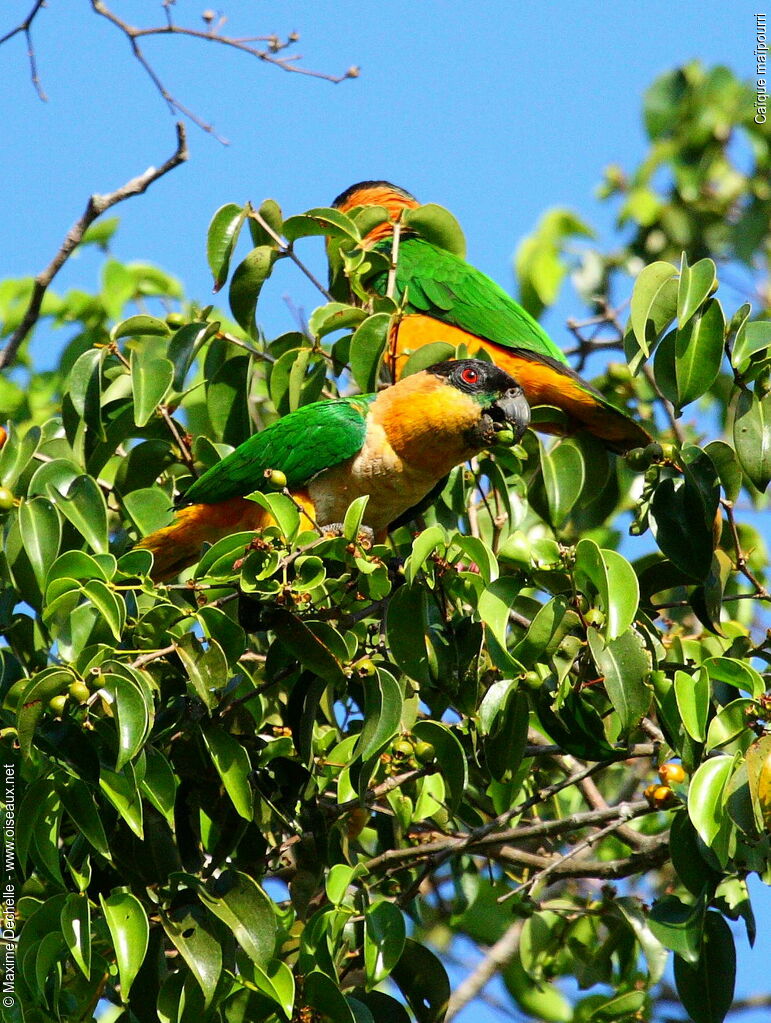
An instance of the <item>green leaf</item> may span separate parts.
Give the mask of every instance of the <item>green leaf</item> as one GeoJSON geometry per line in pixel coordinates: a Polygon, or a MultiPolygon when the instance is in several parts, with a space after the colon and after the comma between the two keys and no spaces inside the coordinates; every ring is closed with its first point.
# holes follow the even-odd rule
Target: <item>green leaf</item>
{"type": "Polygon", "coordinates": [[[456,347],[446,342],[438,341],[423,345],[409,355],[401,369],[400,378],[406,377],[423,370],[438,363],[455,357],[456,347]]]}
{"type": "Polygon", "coordinates": [[[48,496],[65,517],[70,521],[86,540],[91,548],[98,553],[107,553],[109,546],[107,511],[106,502],[100,487],[92,477],[83,475],[72,481],[66,494],[59,491],[49,484],[47,488],[48,496]]]}
{"type": "Polygon", "coordinates": [[[703,898],[699,898],[693,905],[686,904],[673,895],[666,895],[654,902],[649,915],[649,922],[652,933],[664,946],[672,950],[688,962],[695,963],[698,959],[701,943],[705,906],[703,898]]]}
{"type": "Polygon", "coordinates": [[[567,610],[567,605],[563,597],[554,597],[539,608],[525,634],[513,648],[511,653],[513,658],[527,668],[531,668],[543,655],[562,626],[567,610]]]}
{"type": "Polygon", "coordinates": [[[255,320],[256,305],[263,285],[271,273],[277,254],[275,246],[261,245],[254,248],[239,265],[234,272],[229,289],[229,306],[236,321],[249,336],[256,339],[257,331],[255,320]]]}
{"type": "Polygon", "coordinates": [[[215,767],[232,802],[239,815],[249,822],[253,819],[253,795],[249,780],[251,772],[251,765],[247,751],[233,736],[218,726],[209,726],[201,731],[215,767]]]}
{"type": "Polygon", "coordinates": [[[25,551],[32,567],[35,578],[40,589],[44,589],[48,572],[56,559],[61,541],[61,524],[54,506],[47,498],[39,497],[29,501],[23,501],[18,509],[19,525],[25,551]]]}
{"type": "Polygon", "coordinates": [[[143,836],[143,810],[135,770],[131,762],[124,765],[120,772],[115,772],[102,765],[100,769],[99,785],[105,796],[136,835],[142,840],[143,836]]]}
{"type": "Polygon", "coordinates": [[[84,894],[76,894],[72,893],[67,896],[65,904],[61,912],[61,930],[68,948],[76,964],[86,978],[89,979],[91,970],[91,917],[88,897],[84,894]]]}
{"type": "Polygon", "coordinates": [[[64,692],[75,677],[71,670],[53,667],[44,670],[34,677],[24,681],[18,705],[16,725],[21,752],[23,756],[28,756],[32,746],[35,729],[51,698],[64,692]]]}
{"type": "Polygon", "coordinates": [[[667,286],[677,273],[676,268],[667,262],[654,262],[643,269],[636,279],[631,299],[630,312],[631,327],[640,349],[647,358],[656,339],[655,314],[662,311],[667,321],[671,320],[675,310],[675,301],[670,298],[671,290],[667,286]]]}
{"type": "Polygon", "coordinates": [[[741,390],[736,405],[733,430],[734,444],[737,455],[744,471],[758,491],[764,492],[771,480],[771,391],[760,397],[748,390],[741,390]]]}
{"type": "Polygon", "coordinates": [[[153,718],[153,709],[150,695],[142,690],[139,685],[122,676],[107,674],[100,681],[100,688],[109,695],[118,730],[118,751],[115,770],[120,771],[125,764],[136,756],[141,749],[149,733],[153,718]]]}
{"type": "Polygon", "coordinates": [[[57,784],[57,791],[63,806],[78,830],[99,854],[111,861],[112,856],[98,808],[89,787],[79,778],[69,778],[65,783],[57,784]]]}
{"type": "Polygon", "coordinates": [[[186,670],[194,692],[210,710],[216,705],[216,693],[224,687],[228,674],[226,657],[216,640],[209,640],[206,650],[196,637],[190,633],[186,633],[177,641],[176,650],[186,670]]]}
{"type": "Polygon", "coordinates": [[[541,459],[544,484],[548,503],[550,524],[556,528],[562,525],[574,506],[583,488],[585,479],[585,468],[581,451],[571,443],[561,443],[548,452],[542,452],[541,459]]]}
{"type": "Polygon", "coordinates": [[[400,725],[403,707],[403,698],[401,689],[391,674],[386,671],[378,671],[376,678],[367,679],[364,686],[364,721],[352,759],[359,756],[365,761],[377,754],[397,733],[400,725]]]}
{"type": "Polygon", "coordinates": [[[627,733],[636,726],[648,710],[651,700],[651,690],[646,683],[651,671],[650,657],[639,634],[631,629],[617,638],[604,642],[596,630],[591,628],[586,631],[589,647],[598,670],[604,677],[605,687],[612,704],[618,714],[623,732],[627,733]]]}
{"type": "Polygon", "coordinates": [[[688,266],[685,253],[682,254],[677,301],[677,309],[678,325],[681,330],[717,286],[716,269],[715,263],[711,259],[705,258],[698,261],[692,266],[688,266]]]}
{"type": "Polygon", "coordinates": [[[411,552],[404,565],[404,574],[407,584],[411,585],[417,577],[418,572],[422,569],[428,558],[437,548],[446,546],[447,536],[445,529],[439,525],[432,525],[420,533],[413,543],[411,552]]]}
{"type": "Polygon", "coordinates": [[[99,580],[93,579],[82,584],[82,591],[99,613],[110,629],[116,642],[120,641],[125,621],[126,610],[122,597],[110,590],[107,586],[99,580]]]}
{"type": "Polygon", "coordinates": [[[132,350],[130,359],[132,388],[134,400],[134,421],[139,428],[145,426],[154,414],[170,390],[174,375],[174,365],[166,358],[157,356],[151,348],[141,348],[132,350]]]}
{"type": "Polygon", "coordinates": [[[70,373],[69,382],[69,397],[75,410],[81,419],[103,440],[106,436],[101,420],[102,376],[102,368],[105,357],[105,349],[92,348],[83,353],[77,360],[70,373]]]}
{"type": "Polygon", "coordinates": [[[165,321],[153,316],[145,314],[139,314],[131,317],[115,325],[110,333],[110,340],[115,341],[125,337],[131,337],[152,336],[166,338],[170,336],[171,330],[165,321]]]}
{"type": "Polygon", "coordinates": [[[704,921],[704,941],[698,962],[694,965],[675,955],[674,968],[675,981],[679,997],[694,1023],[722,1023],[730,1008],[733,1001],[736,970],[736,956],[734,942],[729,926],[720,914],[714,910],[709,910],[704,921]]]}
{"type": "Polygon", "coordinates": [[[405,210],[402,216],[404,226],[439,248],[444,249],[461,258],[466,258],[466,241],[460,224],[450,212],[440,205],[429,203],[416,208],[405,210]]]}
{"type": "Polygon", "coordinates": [[[498,576],[498,566],[496,557],[489,545],[479,537],[467,536],[457,532],[452,539],[452,545],[460,548],[477,568],[479,573],[486,585],[492,583],[498,576]]]}
{"type": "Polygon", "coordinates": [[[616,551],[600,549],[594,541],[583,538],[576,547],[575,570],[577,584],[583,587],[585,579],[589,581],[598,594],[602,608],[606,615],[605,635],[608,640],[616,639],[626,633],[634,621],[639,606],[639,583],[633,567],[616,551]]]}
{"type": "Polygon", "coordinates": [[[351,340],[349,361],[352,374],[357,384],[363,393],[373,393],[376,389],[380,368],[387,344],[391,319],[390,314],[382,312],[371,316],[358,326],[351,340]]]}
{"type": "Polygon", "coordinates": [[[396,905],[384,900],[367,907],[364,916],[364,949],[365,969],[368,988],[374,987],[388,977],[402,956],[406,938],[406,929],[402,913],[396,905]]]}
{"type": "Polygon", "coordinates": [[[187,902],[177,911],[162,914],[161,920],[165,931],[186,962],[198,983],[204,996],[205,1006],[209,1006],[215,994],[222,970],[222,936],[216,922],[200,904],[187,902]]]}
{"type": "Polygon", "coordinates": [[[720,681],[751,694],[756,699],[761,697],[765,691],[765,684],[763,678],[751,665],[733,658],[720,656],[708,658],[703,665],[712,681],[720,681]]]}
{"type": "Polygon", "coordinates": [[[308,329],[313,336],[320,339],[329,334],[345,328],[359,326],[368,316],[364,309],[341,302],[330,302],[315,309],[308,320],[308,329]]]}
{"type": "Polygon", "coordinates": [[[441,1023],[445,1016],[451,992],[450,984],[445,969],[439,960],[429,949],[408,937],[405,942],[405,949],[397,965],[392,972],[392,976],[413,1012],[418,1023],[441,1023]]]}
{"type": "MultiPolygon", "coordinates": [[[[706,392],[718,377],[723,356],[725,321],[720,303],[712,298],[705,307],[690,318],[685,326],[676,331],[674,346],[676,391],[674,395],[668,393],[663,381],[658,381],[662,390],[679,410],[706,392]]],[[[663,349],[663,343],[657,354],[656,366],[663,349]]]]}
{"type": "Polygon", "coordinates": [[[739,374],[745,374],[750,367],[753,356],[771,347],[771,321],[759,321],[749,322],[745,321],[737,333],[732,352],[732,364],[739,374]]]}
{"type": "Polygon", "coordinates": [[[340,990],[339,985],[328,976],[319,970],[313,970],[305,975],[303,991],[303,1002],[315,1011],[313,1015],[319,1019],[333,1021],[337,1023],[357,1023],[350,1005],[340,990]]]}
{"type": "Polygon", "coordinates": [[[507,576],[495,580],[486,586],[479,598],[477,608],[479,615],[485,626],[486,631],[493,636],[501,648],[505,651],[507,642],[509,613],[515,600],[522,589],[521,581],[511,576],[507,576]]]}
{"type": "Polygon", "coordinates": [[[695,828],[706,845],[712,846],[720,832],[725,820],[723,804],[723,793],[733,771],[733,758],[729,756],[717,756],[703,762],[692,777],[688,792],[688,813],[695,828]]]}
{"type": "Polygon", "coordinates": [[[31,427],[24,436],[19,436],[19,428],[9,422],[6,441],[0,452],[0,485],[13,489],[22,473],[29,467],[41,441],[41,431],[39,427],[31,427]]]}
{"type": "Polygon", "coordinates": [[[445,784],[447,809],[451,815],[455,813],[460,805],[468,785],[468,765],[463,748],[454,731],[444,724],[427,719],[416,722],[412,729],[415,737],[432,745],[436,752],[437,761],[441,766],[441,774],[445,784]]]}
{"type": "Polygon", "coordinates": [[[525,694],[517,690],[516,683],[511,680],[503,680],[490,687],[479,709],[480,723],[486,733],[483,742],[485,761],[493,777],[500,781],[513,776],[520,767],[527,740],[529,720],[529,703],[525,694]]]}
{"type": "Polygon", "coordinates": [[[403,585],[393,594],[387,606],[386,619],[386,631],[388,643],[394,661],[405,673],[419,682],[429,684],[430,676],[426,643],[427,623],[426,596],[424,591],[419,585],[403,585]]]}
{"type": "Polygon", "coordinates": [[[228,278],[230,260],[246,217],[247,209],[230,203],[219,208],[212,217],[207,234],[207,258],[214,280],[214,291],[218,292],[228,278]]]}
{"type": "Polygon", "coordinates": [[[702,667],[697,670],[693,676],[681,670],[675,672],[674,686],[677,705],[684,727],[690,736],[698,742],[703,742],[706,737],[706,728],[709,711],[711,690],[708,672],[702,667]]]}
{"type": "Polygon", "coordinates": [[[288,218],[283,224],[283,234],[291,243],[299,238],[312,236],[345,237],[356,241],[360,241],[360,234],[353,220],[335,208],[314,208],[305,213],[288,218]]]}
{"type": "Polygon", "coordinates": [[[128,1001],[131,987],[142,964],[147,950],[149,937],[149,926],[145,909],[135,896],[124,890],[116,890],[106,899],[100,893],[100,900],[105,919],[111,935],[115,951],[120,980],[120,996],[125,1005],[128,1001]]]}
{"type": "Polygon", "coordinates": [[[730,501],[736,501],[740,493],[742,484],[742,471],[735,451],[724,441],[717,440],[709,443],[705,446],[704,450],[711,460],[717,472],[726,497],[730,501]]]}
{"type": "Polygon", "coordinates": [[[273,903],[263,890],[250,876],[229,868],[208,884],[207,889],[199,889],[199,896],[210,911],[223,921],[252,961],[263,968],[267,967],[274,954],[277,931],[277,921],[273,903]]]}

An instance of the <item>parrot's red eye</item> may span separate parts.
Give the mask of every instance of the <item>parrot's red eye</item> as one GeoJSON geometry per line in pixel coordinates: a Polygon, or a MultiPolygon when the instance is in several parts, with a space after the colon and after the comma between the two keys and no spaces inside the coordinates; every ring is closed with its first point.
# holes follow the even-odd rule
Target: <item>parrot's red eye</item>
{"type": "Polygon", "coordinates": [[[473,385],[477,383],[479,379],[479,374],[474,368],[464,368],[461,373],[461,378],[466,384],[473,385]]]}

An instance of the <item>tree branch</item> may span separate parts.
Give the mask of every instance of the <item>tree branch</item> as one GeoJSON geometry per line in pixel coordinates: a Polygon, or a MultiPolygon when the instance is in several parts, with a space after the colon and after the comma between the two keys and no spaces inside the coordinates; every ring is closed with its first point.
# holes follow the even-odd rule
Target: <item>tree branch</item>
{"type": "Polygon", "coordinates": [[[41,8],[45,6],[45,0],[36,0],[29,14],[20,24],[0,38],[1,45],[18,34],[23,33],[27,44],[27,53],[29,61],[32,84],[41,100],[46,101],[47,97],[43,89],[38,75],[36,57],[31,35],[31,26],[34,19],[39,12],[41,8]]]}
{"type": "Polygon", "coordinates": [[[93,194],[89,199],[84,213],[68,232],[59,250],[49,265],[36,276],[28,306],[20,324],[13,333],[0,355],[0,370],[12,364],[21,345],[39,318],[44,295],[58,272],[80,243],[88,227],[106,210],[130,197],[143,193],[151,184],[188,159],[188,152],[184,125],[180,121],[177,126],[177,147],[175,153],[159,168],[151,167],[113,192],[105,195],[93,194]]]}

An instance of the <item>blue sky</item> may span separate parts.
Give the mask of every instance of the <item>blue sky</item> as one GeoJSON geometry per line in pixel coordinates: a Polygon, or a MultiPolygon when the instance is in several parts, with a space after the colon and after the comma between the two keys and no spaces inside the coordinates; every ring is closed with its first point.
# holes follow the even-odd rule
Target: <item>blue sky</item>
{"type": "MultiPolygon", "coordinates": [[[[744,0],[691,3],[569,0],[557,3],[412,0],[241,3],[222,0],[230,35],[299,31],[304,66],[337,74],[359,64],[362,76],[338,85],[285,73],[211,44],[167,37],[144,41],[145,52],[172,93],[232,141],[226,148],[190,125],[191,161],[154,185],[146,195],[116,208],[122,224],[112,249],[119,259],[153,261],[181,278],[189,295],[206,304],[212,288],[205,260],[205,231],[211,215],[223,203],[275,197],[289,214],[326,203],[354,180],[385,177],[453,210],[465,228],[471,260],[507,287],[513,287],[511,258],[517,243],[549,206],[569,206],[609,238],[614,214],[592,194],[606,163],[634,167],[646,149],[640,121],[641,96],[656,74],[691,59],[727,64],[744,78],[753,72],[755,6],[744,0]]],[[[39,69],[49,102],[41,104],[31,87],[22,36],[2,49],[0,89],[4,102],[3,187],[0,191],[0,279],[34,274],[47,264],[92,191],[106,192],[171,154],[174,147],[173,118],[114,28],[91,13],[89,4],[50,2],[33,26],[39,69]]],[[[741,995],[768,989],[770,892],[756,884],[759,936],[753,953],[738,938],[741,995]]],[[[287,266],[260,304],[263,323],[271,335],[296,326],[283,296],[310,312],[317,297],[287,266]]],[[[54,287],[94,288],[101,260],[92,252],[67,265],[54,287]]],[[[162,23],[160,2],[114,2],[114,9],[129,21],[144,25],[162,23]]],[[[568,346],[565,316],[582,312],[569,294],[545,320],[557,343],[568,346]]],[[[176,21],[199,26],[204,0],[177,0],[176,21]]],[[[32,0],[2,5],[0,35],[26,14],[32,0]]],[[[60,343],[59,336],[41,333],[36,349],[60,343]]],[[[308,242],[309,259],[321,268],[320,245],[308,242]]],[[[473,1007],[460,1021],[484,1020],[483,1011],[473,1007]]],[[[742,1023],[759,1023],[763,1014],[744,1013],[742,1023]]]]}

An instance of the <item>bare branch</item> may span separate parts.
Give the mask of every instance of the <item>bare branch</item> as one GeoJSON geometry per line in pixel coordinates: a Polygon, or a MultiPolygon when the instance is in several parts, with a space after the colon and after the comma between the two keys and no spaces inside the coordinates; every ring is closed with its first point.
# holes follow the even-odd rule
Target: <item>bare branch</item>
{"type": "Polygon", "coordinates": [[[512,960],[517,952],[524,921],[517,919],[510,926],[501,938],[492,946],[476,969],[462,982],[451,996],[445,1019],[448,1023],[471,1001],[475,998],[492,977],[512,960]]]}
{"type": "Polygon", "coordinates": [[[180,122],[176,125],[177,135],[177,147],[175,152],[160,168],[151,167],[113,192],[105,195],[93,194],[89,199],[84,213],[68,232],[59,250],[49,265],[36,276],[28,306],[21,322],[12,335],[0,355],[0,370],[13,363],[19,348],[39,318],[44,296],[53,279],[82,240],[87,229],[106,210],[130,197],[141,194],[154,182],[188,159],[188,152],[184,125],[180,122]]]}
{"type": "Polygon", "coordinates": [[[0,38],[1,45],[18,34],[23,33],[27,44],[27,53],[29,61],[32,84],[41,100],[46,101],[47,97],[43,89],[39,78],[35,52],[31,34],[31,26],[34,19],[42,7],[46,5],[44,0],[36,0],[29,14],[20,24],[0,38]]]}
{"type": "Polygon", "coordinates": [[[93,11],[113,24],[127,39],[134,55],[171,111],[180,113],[222,143],[227,145],[227,140],[217,134],[213,126],[202,119],[179,101],[168,91],[157,72],[147,59],[138,43],[139,39],[152,36],[173,35],[213,42],[238,50],[285,71],[321,79],[337,84],[347,79],[359,77],[359,69],[355,66],[348,69],[344,74],[336,76],[306,68],[297,64],[298,56],[286,57],[277,56],[279,51],[294,43],[299,37],[293,32],[285,42],[280,41],[277,36],[236,38],[220,35],[217,30],[220,26],[210,26],[206,31],[175,25],[172,20],[170,10],[166,8],[167,24],[146,28],[138,28],[121,19],[101,0],[90,0],[93,11]],[[267,51],[249,44],[256,41],[264,41],[268,43],[267,51]]]}
{"type": "Polygon", "coordinates": [[[248,216],[257,222],[276,243],[282,256],[288,256],[317,289],[328,301],[332,301],[332,296],[329,292],[295,253],[293,245],[285,240],[278,234],[272,228],[257,210],[250,209],[248,216]]]}

